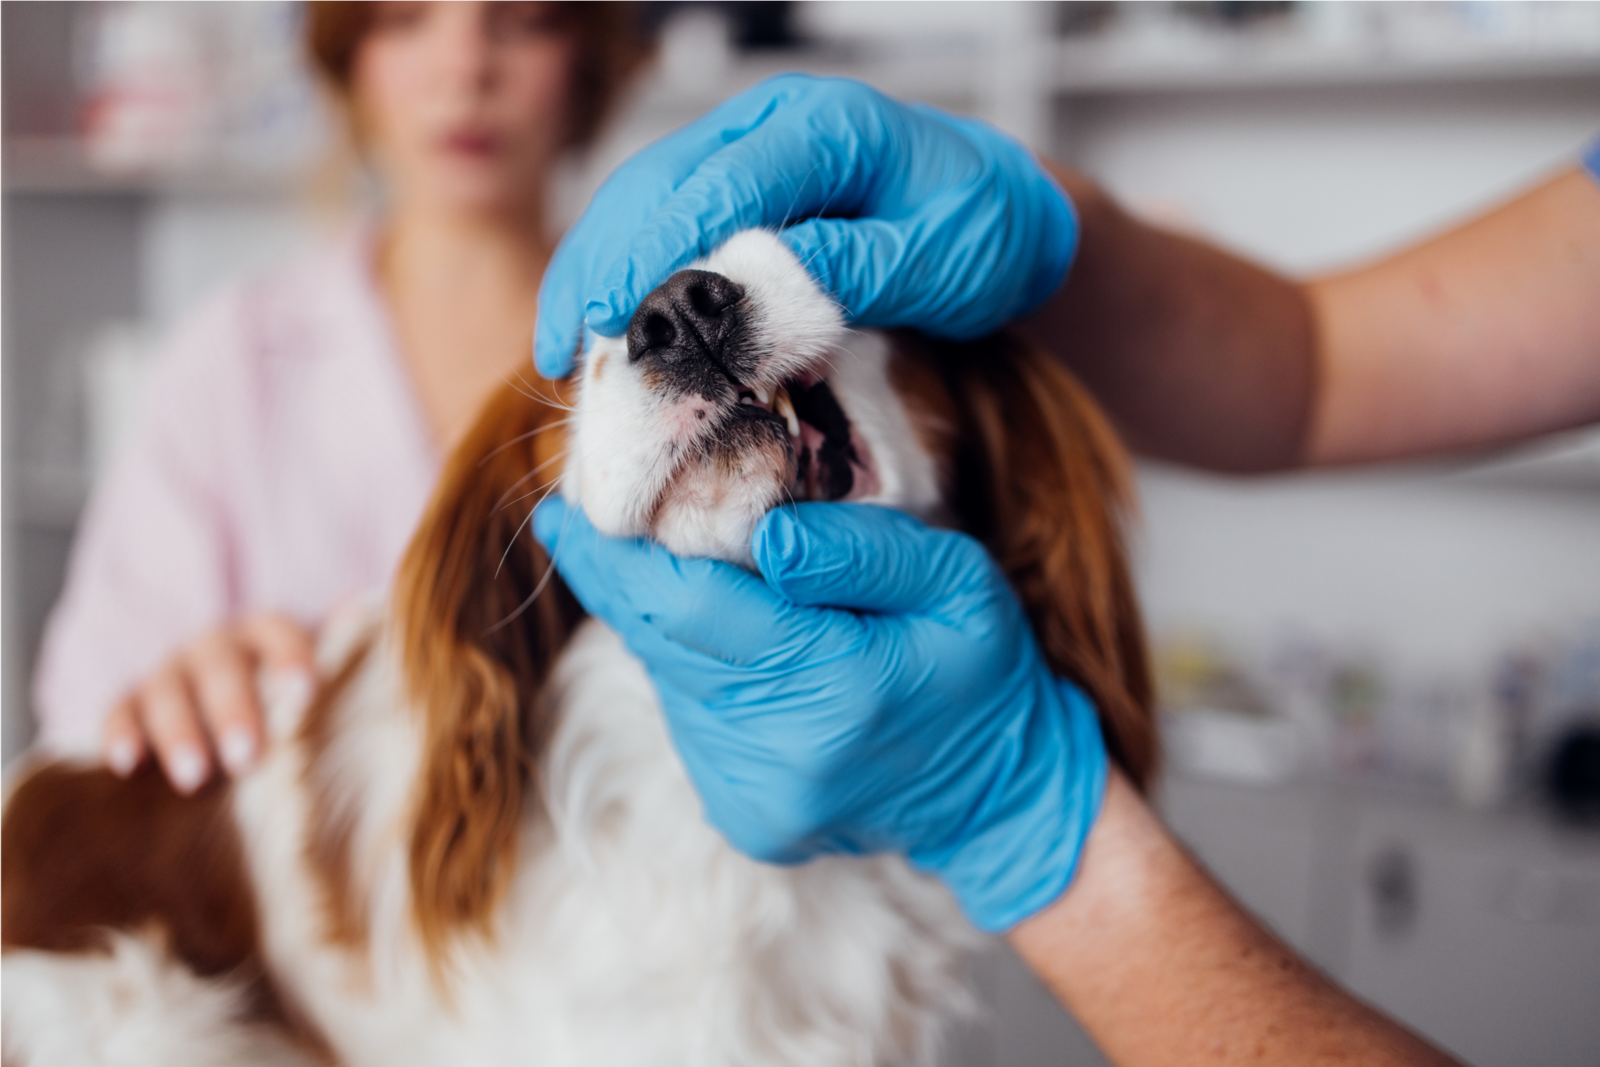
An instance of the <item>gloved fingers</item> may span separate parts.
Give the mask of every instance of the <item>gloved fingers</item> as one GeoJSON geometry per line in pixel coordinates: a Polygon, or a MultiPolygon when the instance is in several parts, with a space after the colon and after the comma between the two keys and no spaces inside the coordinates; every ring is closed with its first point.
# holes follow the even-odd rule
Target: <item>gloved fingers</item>
{"type": "Polygon", "coordinates": [[[892,298],[898,288],[893,281],[901,276],[912,247],[901,222],[877,219],[810,218],[786,229],[780,234],[813,278],[842,305],[847,320],[858,324],[885,327],[903,325],[909,321],[892,298]]]}
{"type": "Polygon", "coordinates": [[[696,584],[702,572],[707,561],[680,559],[659,545],[641,538],[618,538],[605,535],[593,526],[582,509],[554,496],[540,504],[534,515],[534,533],[552,557],[566,584],[587,610],[634,644],[644,630],[657,631],[656,615],[696,610],[707,591],[696,584]]]}
{"type": "Polygon", "coordinates": [[[893,614],[959,615],[963,606],[992,596],[998,572],[980,544],[965,534],[930,527],[903,513],[871,505],[828,503],[806,503],[769,512],[756,527],[752,548],[756,564],[769,585],[783,598],[796,603],[893,614]]]}
{"type": "Polygon", "coordinates": [[[838,130],[828,151],[819,151],[816,132],[809,123],[768,121],[742,134],[708,158],[668,197],[629,243],[626,255],[613,264],[584,310],[590,326],[602,334],[621,334],[642,297],[676,270],[705,255],[739,231],[754,227],[780,227],[794,220],[822,213],[853,214],[871,209],[872,168],[862,164],[861,147],[853,129],[838,130]]]}
{"type": "Polygon", "coordinates": [[[849,321],[868,326],[889,327],[911,325],[938,336],[967,340],[994,331],[1023,299],[1021,288],[1006,292],[1005,282],[1014,274],[1008,261],[1019,256],[1003,201],[944,194],[925,201],[916,214],[905,218],[809,219],[781,234],[818,282],[842,303],[849,321]]]}
{"type": "MultiPolygon", "coordinates": [[[[649,145],[621,164],[597,191],[588,208],[557,247],[541,283],[535,337],[535,363],[546,378],[559,378],[570,372],[580,343],[587,305],[613,264],[627,253],[631,241],[665,199],[707,159],[748,128],[763,120],[770,110],[771,89],[763,84],[729,100],[699,119],[649,145]]],[[[607,330],[610,319],[589,326],[612,337],[625,331],[625,317],[618,328],[607,330]]],[[[661,278],[625,298],[631,310],[661,278]]]]}
{"type": "Polygon", "coordinates": [[[540,287],[534,342],[534,361],[537,371],[547,379],[556,380],[570,373],[575,362],[582,336],[583,308],[581,297],[577,296],[581,282],[578,276],[583,268],[562,258],[562,250],[559,246],[540,287]]]}
{"type": "MultiPolygon", "coordinates": [[[[564,579],[585,608],[619,632],[631,644],[651,645],[646,629],[678,647],[724,665],[752,666],[801,653],[815,643],[818,631],[793,604],[777,596],[759,578],[735,566],[716,560],[680,558],[650,541],[606,537],[594,528],[580,509],[553,498],[541,504],[535,515],[535,533],[554,559],[564,579]]],[[[707,684],[714,687],[720,681],[708,675],[707,684]]]]}
{"type": "Polygon", "coordinates": [[[825,850],[822,834],[827,822],[793,767],[779,751],[761,744],[762,732],[726,726],[722,715],[668,683],[658,683],[664,715],[676,748],[701,800],[706,819],[736,850],[765,863],[788,864],[802,862],[825,850]]]}

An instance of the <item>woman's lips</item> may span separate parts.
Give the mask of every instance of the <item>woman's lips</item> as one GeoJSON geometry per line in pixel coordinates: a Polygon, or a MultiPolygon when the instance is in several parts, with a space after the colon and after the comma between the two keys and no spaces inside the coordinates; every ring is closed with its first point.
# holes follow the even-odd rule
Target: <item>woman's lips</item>
{"type": "Polygon", "coordinates": [[[442,148],[449,154],[477,159],[492,156],[498,152],[500,145],[499,138],[490,132],[479,130],[456,130],[445,135],[440,141],[442,148]]]}

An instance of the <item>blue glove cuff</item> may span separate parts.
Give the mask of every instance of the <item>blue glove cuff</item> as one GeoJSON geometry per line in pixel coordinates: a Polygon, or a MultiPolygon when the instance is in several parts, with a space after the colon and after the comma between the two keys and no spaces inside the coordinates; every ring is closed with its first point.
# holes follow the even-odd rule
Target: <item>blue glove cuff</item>
{"type": "Polygon", "coordinates": [[[1095,709],[1086,695],[1072,682],[1057,679],[1060,702],[1043,698],[1005,739],[1007,771],[978,803],[961,843],[950,848],[912,851],[912,861],[944,879],[975,926],[991,933],[1003,932],[1057,900],[1074,878],[1088,834],[1097,820],[1105,793],[1109,762],[1095,709]]]}

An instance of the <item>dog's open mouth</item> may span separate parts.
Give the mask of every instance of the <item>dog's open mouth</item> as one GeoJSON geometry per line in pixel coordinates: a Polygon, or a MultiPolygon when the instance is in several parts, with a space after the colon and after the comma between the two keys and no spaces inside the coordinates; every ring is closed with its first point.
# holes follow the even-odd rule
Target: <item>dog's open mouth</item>
{"type": "Polygon", "coordinates": [[[871,464],[870,452],[853,432],[853,427],[826,379],[814,374],[790,380],[774,389],[738,386],[738,417],[761,419],[783,430],[795,462],[789,491],[795,500],[834,501],[874,493],[876,480],[871,464]]]}

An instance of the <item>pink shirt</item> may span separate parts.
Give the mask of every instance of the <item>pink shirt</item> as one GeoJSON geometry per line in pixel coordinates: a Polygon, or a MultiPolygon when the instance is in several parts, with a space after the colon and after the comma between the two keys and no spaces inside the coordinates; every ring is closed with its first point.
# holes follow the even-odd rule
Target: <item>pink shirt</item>
{"type": "Polygon", "coordinates": [[[441,464],[373,282],[368,241],[350,236],[265,276],[228,288],[199,309],[174,335],[153,371],[137,427],[89,501],[78,531],[65,588],[45,632],[34,695],[43,743],[62,751],[94,751],[103,717],[121,694],[198,634],[242,612],[275,609],[312,624],[343,599],[387,584],[425,503],[441,464]]]}

